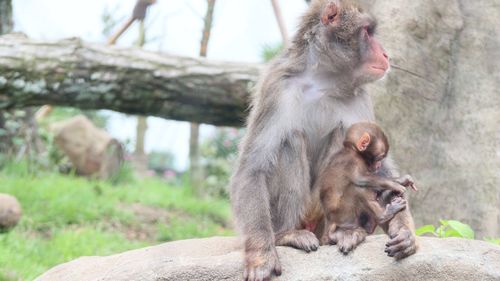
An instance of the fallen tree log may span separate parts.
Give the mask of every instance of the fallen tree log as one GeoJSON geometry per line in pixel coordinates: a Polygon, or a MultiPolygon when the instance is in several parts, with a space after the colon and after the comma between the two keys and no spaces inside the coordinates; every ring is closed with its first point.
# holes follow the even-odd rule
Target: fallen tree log
{"type": "Polygon", "coordinates": [[[258,64],[219,62],[196,58],[182,57],[150,52],[134,48],[120,48],[87,43],[75,38],[51,42],[32,40],[21,34],[9,34],[0,37],[0,110],[47,104],[65,106],[76,106],[83,109],[109,109],[126,113],[153,116],[218,125],[241,126],[245,118],[249,92],[257,78],[260,68],[258,64]]]}
{"type": "MultiPolygon", "coordinates": [[[[384,254],[384,245],[387,240],[385,235],[371,236],[352,253],[346,256],[340,253],[336,246],[323,246],[316,252],[309,253],[286,247],[278,247],[278,252],[283,268],[283,273],[279,280],[397,280],[417,281],[438,280],[446,281],[467,280],[500,280],[500,247],[482,241],[453,238],[444,239],[432,238],[420,238],[421,249],[414,255],[397,262],[384,254]]],[[[213,237],[213,238],[177,241],[105,257],[83,257],[53,268],[35,280],[40,281],[70,280],[74,281],[109,280],[141,280],[145,281],[168,280],[242,280],[242,254],[240,250],[240,244],[236,238],[213,237]]]]}

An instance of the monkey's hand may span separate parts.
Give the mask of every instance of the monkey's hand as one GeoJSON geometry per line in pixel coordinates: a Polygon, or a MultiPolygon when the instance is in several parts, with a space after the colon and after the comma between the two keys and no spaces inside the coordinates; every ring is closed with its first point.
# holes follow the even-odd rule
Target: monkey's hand
{"type": "Polygon", "coordinates": [[[403,185],[395,182],[391,182],[393,183],[389,185],[389,189],[396,193],[397,194],[402,196],[405,192],[406,191],[406,187],[403,185]]]}
{"type": "Polygon", "coordinates": [[[390,227],[388,233],[391,239],[386,244],[385,252],[391,257],[393,257],[398,260],[409,256],[414,254],[417,249],[416,236],[410,228],[406,226],[403,226],[396,231],[393,231],[390,227]]]}
{"type": "Polygon", "coordinates": [[[245,253],[245,267],[243,276],[245,281],[257,281],[270,280],[271,276],[273,273],[277,276],[281,275],[281,267],[275,246],[269,249],[265,250],[250,250],[245,253]]]}
{"type": "Polygon", "coordinates": [[[410,187],[415,191],[417,191],[418,190],[413,179],[410,175],[407,175],[400,177],[394,180],[398,183],[406,187],[410,187]]]}

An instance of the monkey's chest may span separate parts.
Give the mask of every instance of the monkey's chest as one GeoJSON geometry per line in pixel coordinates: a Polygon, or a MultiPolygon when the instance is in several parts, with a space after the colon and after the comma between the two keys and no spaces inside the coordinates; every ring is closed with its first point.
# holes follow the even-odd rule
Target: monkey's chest
{"type": "Polygon", "coordinates": [[[345,131],[341,125],[337,125],[337,127],[332,127],[329,131],[318,134],[310,133],[312,134],[306,134],[306,145],[307,157],[309,161],[312,183],[314,183],[322,168],[326,166],[329,161],[330,161],[332,156],[340,150],[342,146],[342,141],[345,134],[345,131]]]}

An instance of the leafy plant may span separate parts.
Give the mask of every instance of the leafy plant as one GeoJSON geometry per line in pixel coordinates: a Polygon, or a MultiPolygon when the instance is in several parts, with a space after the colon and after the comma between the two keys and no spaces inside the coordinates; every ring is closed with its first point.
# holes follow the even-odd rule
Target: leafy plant
{"type": "Polygon", "coordinates": [[[281,43],[277,43],[279,44],[270,44],[266,45],[262,48],[261,57],[263,58],[264,62],[267,62],[271,60],[279,54],[283,48],[283,44],[281,43]]]}
{"type": "Polygon", "coordinates": [[[244,131],[232,128],[227,128],[223,129],[218,129],[214,137],[203,143],[201,147],[202,163],[206,177],[203,188],[206,194],[223,197],[228,197],[228,192],[227,187],[229,183],[229,179],[233,168],[237,158],[237,149],[239,141],[243,137],[244,131]]]}
{"type": "Polygon", "coordinates": [[[154,170],[157,174],[163,174],[165,171],[170,170],[174,171],[175,156],[172,152],[168,151],[164,152],[158,151],[153,151],[148,154],[148,169],[154,170]]]}
{"type": "Polygon", "coordinates": [[[425,225],[417,229],[416,230],[416,234],[420,236],[424,234],[431,234],[437,237],[443,238],[452,237],[456,237],[468,239],[474,239],[474,232],[470,226],[459,221],[455,220],[440,220],[440,226],[436,228],[434,225],[425,225]]]}

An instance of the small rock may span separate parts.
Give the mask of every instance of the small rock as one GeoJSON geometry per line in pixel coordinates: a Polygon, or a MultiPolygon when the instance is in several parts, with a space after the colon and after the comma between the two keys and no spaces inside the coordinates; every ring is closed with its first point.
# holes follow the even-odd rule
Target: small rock
{"type": "Polygon", "coordinates": [[[19,221],[21,217],[22,213],[20,204],[16,198],[10,195],[6,194],[0,194],[0,230],[6,230],[11,228],[15,226],[19,221]]]}

